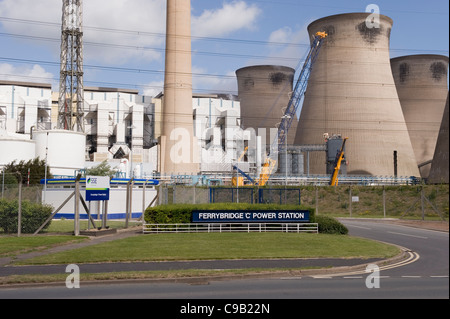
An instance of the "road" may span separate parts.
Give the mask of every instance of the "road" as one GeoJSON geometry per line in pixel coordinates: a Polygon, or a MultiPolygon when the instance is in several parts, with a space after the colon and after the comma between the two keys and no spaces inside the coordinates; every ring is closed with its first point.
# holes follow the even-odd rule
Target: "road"
{"type": "Polygon", "coordinates": [[[220,300],[258,299],[262,300],[269,299],[379,299],[449,299],[449,232],[440,232],[396,225],[368,221],[350,220],[341,221],[348,227],[350,235],[378,240],[402,246],[407,250],[409,258],[398,265],[388,266],[379,265],[379,277],[376,273],[354,272],[319,276],[285,277],[250,279],[188,283],[160,283],[148,282],[95,284],[81,284],[80,289],[68,289],[64,286],[0,289],[0,298],[88,298],[111,299],[179,299],[178,306],[172,307],[171,311],[178,311],[184,300],[217,299],[216,311],[225,307],[220,300]]]}

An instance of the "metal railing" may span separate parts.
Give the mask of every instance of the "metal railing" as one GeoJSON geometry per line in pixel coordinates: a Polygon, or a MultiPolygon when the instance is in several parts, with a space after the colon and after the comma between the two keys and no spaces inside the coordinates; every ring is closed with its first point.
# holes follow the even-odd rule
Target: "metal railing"
{"type": "Polygon", "coordinates": [[[210,223],[206,224],[202,223],[196,223],[194,224],[143,224],[143,233],[201,233],[210,233],[217,232],[221,233],[226,232],[283,232],[300,233],[304,232],[313,233],[318,233],[318,223],[236,223],[227,224],[217,223],[210,223]]]}

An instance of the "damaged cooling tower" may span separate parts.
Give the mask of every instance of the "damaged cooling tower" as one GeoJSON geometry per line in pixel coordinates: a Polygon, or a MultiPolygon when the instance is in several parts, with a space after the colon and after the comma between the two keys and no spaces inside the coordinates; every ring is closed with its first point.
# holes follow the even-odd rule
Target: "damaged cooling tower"
{"type": "Polygon", "coordinates": [[[440,127],[447,97],[448,90],[447,75],[449,57],[438,55],[412,55],[391,59],[391,65],[394,78],[406,123],[411,141],[422,178],[428,177],[440,127]]]}
{"type": "MultiPolygon", "coordinates": [[[[270,135],[270,129],[277,129],[290,99],[290,94],[293,89],[293,85],[295,70],[289,67],[269,65],[256,65],[242,68],[236,71],[238,86],[238,92],[241,108],[241,124],[244,129],[253,128],[258,135],[258,129],[266,129],[266,137],[262,136],[264,144],[264,137],[266,146],[271,144],[270,135]]],[[[294,139],[297,126],[297,119],[293,119],[288,135],[288,144],[292,144],[294,139]]]]}
{"type": "MultiPolygon", "coordinates": [[[[397,93],[390,65],[389,43],[393,21],[388,17],[380,15],[378,25],[370,24],[369,13],[350,13],[326,17],[315,21],[307,27],[311,39],[316,32],[325,31],[328,35],[324,42],[311,74],[302,109],[295,141],[295,145],[324,144],[324,133],[337,134],[349,138],[346,145],[347,173],[354,175],[394,176],[394,150],[398,153],[397,172],[399,176],[420,176],[417,164],[397,93]]],[[[324,152],[315,152],[310,159],[310,174],[326,174],[326,160],[324,152]]]]}

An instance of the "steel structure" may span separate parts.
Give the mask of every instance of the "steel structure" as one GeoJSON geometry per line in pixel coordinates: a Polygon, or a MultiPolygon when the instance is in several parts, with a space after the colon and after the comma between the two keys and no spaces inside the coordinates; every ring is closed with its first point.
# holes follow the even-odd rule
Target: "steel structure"
{"type": "Polygon", "coordinates": [[[83,77],[83,45],[82,14],[82,0],[63,0],[62,16],[61,53],[60,78],[58,108],[58,129],[84,132],[84,121],[83,102],[84,98],[83,77]]]}
{"type": "MultiPolygon", "coordinates": [[[[246,174],[235,165],[233,165],[233,169],[237,170],[242,175],[246,177],[253,184],[263,186],[265,185],[277,167],[278,155],[285,147],[287,136],[291,125],[307,87],[310,74],[319,52],[323,41],[328,35],[324,32],[317,32],[314,36],[311,46],[306,58],[287,106],[278,128],[276,136],[272,142],[264,163],[262,167],[260,176],[256,181],[246,174]]],[[[247,147],[241,156],[242,157],[247,151],[247,147]]]]}
{"type": "Polygon", "coordinates": [[[323,41],[328,35],[324,32],[317,32],[314,36],[311,46],[293,91],[287,107],[279,125],[276,137],[271,144],[269,152],[263,165],[258,183],[258,185],[265,185],[268,180],[275,169],[277,164],[279,152],[283,150],[285,146],[285,141],[291,125],[307,87],[312,68],[320,51],[323,41]]]}

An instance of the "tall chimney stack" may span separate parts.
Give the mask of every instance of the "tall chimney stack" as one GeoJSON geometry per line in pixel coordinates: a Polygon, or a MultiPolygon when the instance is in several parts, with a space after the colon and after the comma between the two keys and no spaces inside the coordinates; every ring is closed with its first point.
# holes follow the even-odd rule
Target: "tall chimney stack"
{"type": "Polygon", "coordinates": [[[167,0],[166,43],[164,94],[163,105],[163,124],[160,148],[159,166],[161,174],[198,174],[199,167],[197,156],[197,143],[193,133],[192,81],[191,38],[191,11],[190,0],[167,0]]]}

